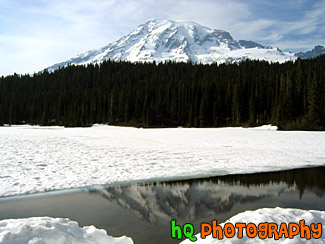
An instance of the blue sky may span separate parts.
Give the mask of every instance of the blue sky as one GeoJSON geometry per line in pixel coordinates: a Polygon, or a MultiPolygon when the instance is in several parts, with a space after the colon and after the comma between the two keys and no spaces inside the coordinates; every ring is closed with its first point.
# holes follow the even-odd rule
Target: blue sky
{"type": "Polygon", "coordinates": [[[248,0],[244,1],[234,0],[133,0],[0,0],[0,75],[6,75],[15,73],[32,73],[43,69],[55,63],[66,60],[80,53],[90,50],[100,48],[130,32],[139,25],[152,18],[178,20],[187,20],[196,22],[214,29],[220,29],[228,31],[237,40],[242,39],[255,41],[265,45],[270,45],[286,51],[304,51],[312,49],[316,44],[325,45],[325,0],[267,0],[248,0]]]}

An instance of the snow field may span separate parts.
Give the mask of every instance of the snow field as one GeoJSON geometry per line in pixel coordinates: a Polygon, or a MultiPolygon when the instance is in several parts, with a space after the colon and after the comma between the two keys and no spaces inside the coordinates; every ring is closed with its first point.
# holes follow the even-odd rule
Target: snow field
{"type": "Polygon", "coordinates": [[[261,172],[308,166],[324,165],[325,159],[325,132],[294,132],[274,131],[274,127],[266,126],[253,129],[235,128],[204,129],[188,128],[154,129],[143,129],[97,125],[87,128],[40,127],[24,125],[22,126],[0,127],[0,196],[6,196],[107,184],[112,184],[153,180],[163,180],[202,177],[208,176],[241,173],[261,172]]]}
{"type": "Polygon", "coordinates": [[[106,231],[97,229],[93,226],[88,226],[81,228],[78,226],[77,222],[67,219],[44,217],[32,217],[34,218],[0,220],[0,243],[5,244],[20,244],[24,243],[33,244],[76,244],[133,244],[132,239],[124,236],[117,238],[112,237],[107,235],[106,231]]]}

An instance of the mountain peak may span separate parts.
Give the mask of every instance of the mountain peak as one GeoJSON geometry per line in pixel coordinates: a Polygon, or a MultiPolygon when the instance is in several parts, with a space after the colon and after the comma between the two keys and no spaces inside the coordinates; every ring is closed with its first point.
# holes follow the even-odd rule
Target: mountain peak
{"type": "Polygon", "coordinates": [[[156,25],[163,24],[171,24],[177,26],[182,26],[189,25],[205,27],[193,21],[179,20],[174,20],[156,19],[149,19],[143,24],[145,25],[152,24],[156,25]]]}
{"type": "Polygon", "coordinates": [[[193,62],[208,63],[219,62],[217,63],[232,62],[237,62],[248,59],[258,59],[283,62],[288,60],[295,59],[294,53],[285,53],[275,48],[267,47],[252,41],[247,41],[243,40],[237,41],[227,31],[208,28],[192,21],[176,20],[170,20],[148,19],[145,23],[140,25],[127,35],[112,43],[100,49],[87,52],[69,60],[49,67],[49,71],[68,64],[77,64],[98,63],[108,59],[117,61],[121,60],[125,60],[133,62],[143,61],[150,62],[154,61],[159,62],[169,61],[186,62],[190,60],[193,62]]]}
{"type": "Polygon", "coordinates": [[[304,52],[300,52],[295,54],[297,57],[304,58],[314,58],[320,55],[325,54],[325,47],[320,45],[316,45],[311,51],[304,52]]]}

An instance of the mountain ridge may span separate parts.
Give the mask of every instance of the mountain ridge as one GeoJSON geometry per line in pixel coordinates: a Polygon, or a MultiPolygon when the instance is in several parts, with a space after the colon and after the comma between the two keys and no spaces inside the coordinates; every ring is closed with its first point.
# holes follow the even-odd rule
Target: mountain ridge
{"type": "Polygon", "coordinates": [[[174,20],[164,20],[150,19],[136,28],[130,33],[111,43],[101,48],[92,50],[78,55],[66,61],[58,63],[48,67],[48,70],[54,70],[60,67],[68,66],[68,64],[83,65],[91,63],[94,64],[102,62],[106,60],[140,62],[161,62],[168,61],[185,62],[189,61],[206,64],[217,62],[218,63],[229,63],[240,62],[247,59],[260,60],[265,60],[271,62],[283,62],[317,54],[321,51],[325,52],[324,47],[318,46],[317,50],[312,53],[298,53],[284,52],[280,49],[262,45],[250,40],[243,40],[235,41],[228,31],[208,28],[192,21],[174,20]]]}
{"type": "Polygon", "coordinates": [[[325,54],[325,50],[324,46],[318,45],[316,45],[312,50],[304,52],[300,52],[295,54],[297,57],[305,59],[308,58],[314,58],[320,55],[325,54]]]}

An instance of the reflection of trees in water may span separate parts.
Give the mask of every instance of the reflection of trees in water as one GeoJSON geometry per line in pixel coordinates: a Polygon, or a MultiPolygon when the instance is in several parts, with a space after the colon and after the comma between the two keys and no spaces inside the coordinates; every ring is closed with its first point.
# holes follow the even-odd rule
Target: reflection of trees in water
{"type": "Polygon", "coordinates": [[[287,184],[289,187],[296,186],[300,193],[300,198],[302,198],[304,191],[308,189],[315,193],[318,196],[323,196],[325,188],[325,166],[320,166],[322,167],[304,168],[291,170],[266,173],[247,174],[239,175],[232,175],[221,177],[220,181],[226,182],[230,184],[234,182],[238,182],[239,184],[244,185],[248,187],[252,186],[265,185],[282,182],[287,184]]]}
{"type": "Polygon", "coordinates": [[[141,184],[136,184],[128,186],[108,187],[99,192],[107,199],[117,203],[124,208],[131,211],[141,218],[153,223],[162,219],[169,220],[173,218],[190,220],[210,215],[215,216],[219,213],[223,213],[231,211],[235,204],[248,203],[252,203],[269,196],[276,196],[285,194],[298,188],[301,198],[305,189],[309,189],[318,196],[323,196],[325,187],[325,179],[323,176],[325,172],[325,167],[318,167],[266,173],[260,173],[237,175],[231,175],[202,179],[198,179],[170,182],[161,182],[141,184]]]}

